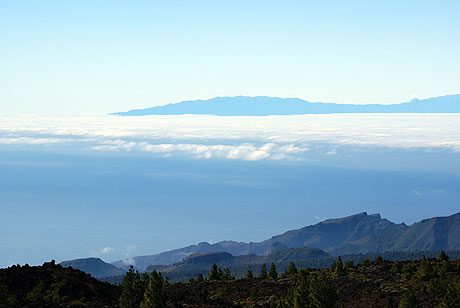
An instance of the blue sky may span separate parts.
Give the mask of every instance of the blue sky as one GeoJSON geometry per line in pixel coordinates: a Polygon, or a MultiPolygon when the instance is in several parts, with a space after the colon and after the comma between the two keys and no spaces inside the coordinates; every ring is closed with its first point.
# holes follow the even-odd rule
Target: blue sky
{"type": "Polygon", "coordinates": [[[0,7],[0,114],[30,113],[43,114],[101,114],[186,100],[235,95],[297,97],[313,101],[352,103],[397,103],[410,100],[414,95],[421,98],[459,93],[460,75],[460,3],[456,1],[183,1],[2,1],[0,7]]]}

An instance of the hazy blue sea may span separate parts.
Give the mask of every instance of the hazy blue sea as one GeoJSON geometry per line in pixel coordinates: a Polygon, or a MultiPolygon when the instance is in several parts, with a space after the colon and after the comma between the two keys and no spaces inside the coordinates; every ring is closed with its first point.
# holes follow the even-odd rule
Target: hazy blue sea
{"type": "Polygon", "coordinates": [[[411,223],[428,217],[450,215],[460,211],[460,115],[341,115],[246,117],[180,116],[118,117],[70,117],[0,116],[0,266],[28,262],[34,264],[54,258],[58,261],[80,257],[97,256],[111,262],[128,256],[151,254],[204,241],[214,242],[222,240],[259,241],[288,230],[311,224],[323,219],[349,215],[360,212],[377,213],[395,222],[411,223]]]}

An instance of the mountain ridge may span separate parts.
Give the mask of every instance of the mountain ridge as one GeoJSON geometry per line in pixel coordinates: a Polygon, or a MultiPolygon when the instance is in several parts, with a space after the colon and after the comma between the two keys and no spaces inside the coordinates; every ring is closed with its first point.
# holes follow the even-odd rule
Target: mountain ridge
{"type": "MultiPolygon", "coordinates": [[[[460,250],[460,212],[452,215],[424,219],[409,226],[403,223],[396,224],[382,217],[378,214],[369,214],[364,212],[340,218],[327,219],[316,224],[288,231],[260,242],[249,242],[223,241],[213,244],[205,242],[157,254],[133,257],[135,267],[142,271],[152,266],[159,269],[174,268],[179,265],[183,267],[189,260],[197,257],[202,258],[221,256],[228,259],[226,264],[251,264],[255,262],[282,262],[299,255],[311,258],[301,261],[306,264],[313,263],[317,266],[322,266],[338,255],[358,255],[393,252],[460,250]],[[316,251],[316,257],[307,254],[316,251]]],[[[118,267],[117,271],[126,271],[131,264],[123,260],[118,261],[108,264],[97,258],[89,258],[61,262],[62,266],[71,266],[92,274],[97,277],[117,276],[112,267],[118,267]],[[102,267],[90,266],[100,263],[104,263],[102,267]]]]}
{"type": "Polygon", "coordinates": [[[460,113],[460,94],[455,94],[421,99],[412,99],[411,101],[398,104],[390,104],[386,105],[380,104],[342,104],[334,103],[312,102],[297,98],[285,98],[262,96],[249,97],[251,96],[217,97],[205,100],[190,100],[142,109],[135,109],[124,112],[118,112],[112,113],[109,115],[129,116],[162,115],[203,114],[226,116],[255,116],[278,115],[324,114],[339,113],[460,113]]]}
{"type": "MultiPolygon", "coordinates": [[[[366,211],[361,213],[339,218],[325,220],[316,224],[293,230],[289,230],[282,234],[273,236],[269,239],[259,242],[252,242],[248,243],[231,241],[223,241],[213,244],[202,242],[196,245],[191,245],[186,247],[147,256],[138,256],[133,258],[136,267],[143,270],[150,265],[169,265],[180,261],[189,255],[198,253],[221,252],[228,252],[235,256],[253,254],[261,256],[265,255],[275,243],[283,244],[286,248],[304,247],[317,248],[328,252],[328,248],[332,249],[336,246],[346,243],[350,243],[367,236],[374,235],[393,229],[407,228],[402,224],[396,224],[381,218],[379,214],[374,214],[368,215],[366,211]]],[[[122,260],[110,263],[121,268],[127,269],[130,266],[122,260]]]]}

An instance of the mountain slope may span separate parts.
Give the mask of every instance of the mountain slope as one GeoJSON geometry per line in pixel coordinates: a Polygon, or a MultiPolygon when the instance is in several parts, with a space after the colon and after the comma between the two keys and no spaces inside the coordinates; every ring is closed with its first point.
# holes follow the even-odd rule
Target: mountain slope
{"type": "MultiPolygon", "coordinates": [[[[196,254],[214,252],[227,252],[235,256],[253,254],[262,256],[279,249],[290,247],[301,247],[305,246],[327,250],[341,244],[355,241],[370,236],[374,236],[386,231],[395,229],[408,228],[402,224],[398,225],[381,218],[379,214],[369,215],[364,212],[359,214],[337,219],[330,219],[311,226],[289,231],[261,242],[255,242],[247,243],[231,241],[224,241],[214,244],[204,243],[161,253],[155,255],[134,257],[135,265],[139,269],[143,270],[150,265],[166,265],[175,263],[192,254],[196,254]]],[[[128,268],[129,266],[121,260],[111,264],[121,268],[128,268]]]]}
{"type": "Polygon", "coordinates": [[[460,248],[460,213],[445,217],[438,217],[427,219],[400,230],[391,230],[372,237],[365,238],[349,243],[344,243],[327,251],[335,255],[340,254],[364,253],[380,251],[437,250],[451,250],[460,248]]]}
{"type": "Polygon", "coordinates": [[[98,258],[86,258],[82,259],[78,259],[60,262],[61,267],[71,267],[75,269],[78,269],[87,273],[96,278],[108,277],[111,276],[124,275],[126,271],[115,266],[111,264],[105,262],[98,258]]]}
{"type": "Polygon", "coordinates": [[[193,254],[181,261],[168,266],[161,265],[149,266],[146,271],[158,270],[174,281],[184,281],[191,277],[196,277],[199,273],[206,274],[214,263],[223,268],[229,268],[233,274],[242,277],[246,275],[248,268],[258,272],[262,263],[268,264],[275,263],[278,269],[284,271],[289,266],[290,262],[295,262],[303,267],[307,266],[314,267],[328,267],[335,258],[330,256],[320,249],[305,247],[300,247],[296,248],[287,248],[273,251],[267,255],[261,256],[253,254],[234,256],[227,252],[216,252],[200,254],[193,254]]]}
{"type": "Polygon", "coordinates": [[[143,109],[132,110],[125,112],[112,113],[112,115],[131,116],[154,115],[206,114],[226,116],[254,116],[277,115],[316,114],[343,113],[460,113],[460,94],[443,96],[420,100],[416,99],[406,103],[386,105],[372,104],[365,105],[310,102],[296,98],[282,98],[261,96],[255,97],[238,96],[234,97],[218,97],[206,100],[185,101],[177,103],[143,109]]]}

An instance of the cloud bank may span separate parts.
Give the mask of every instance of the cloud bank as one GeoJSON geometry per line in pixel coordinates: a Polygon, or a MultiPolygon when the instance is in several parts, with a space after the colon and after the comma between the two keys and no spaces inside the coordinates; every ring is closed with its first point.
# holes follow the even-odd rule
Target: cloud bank
{"type": "Polygon", "coordinates": [[[334,114],[328,115],[273,116],[261,117],[227,117],[196,115],[170,116],[121,117],[113,116],[89,117],[0,116],[0,146],[11,148],[37,147],[52,150],[76,152],[135,152],[162,157],[187,157],[197,159],[232,159],[252,161],[265,160],[304,160],[308,158],[310,147],[314,144],[322,143],[330,145],[324,151],[324,155],[337,155],[339,147],[344,145],[373,146],[410,149],[415,148],[430,148],[460,151],[460,115],[450,114],[334,114]]]}

